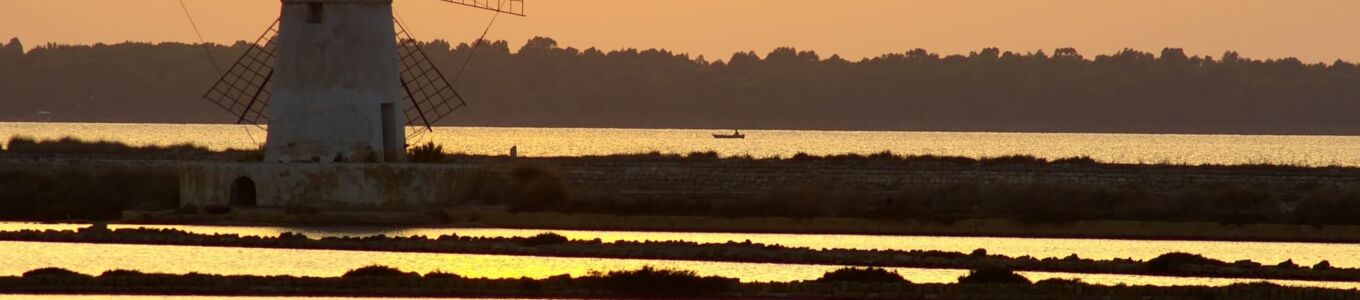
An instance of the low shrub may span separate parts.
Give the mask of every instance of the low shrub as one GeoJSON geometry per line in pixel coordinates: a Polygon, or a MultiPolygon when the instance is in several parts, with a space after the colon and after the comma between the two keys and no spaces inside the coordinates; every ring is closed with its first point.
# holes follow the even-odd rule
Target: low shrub
{"type": "Polygon", "coordinates": [[[1312,269],[1317,270],[1330,270],[1333,268],[1330,263],[1330,262],[1326,260],[1323,260],[1318,263],[1312,266],[1312,269]]]}
{"type": "Polygon", "coordinates": [[[1281,268],[1286,268],[1293,269],[1301,267],[1296,263],[1293,262],[1292,259],[1288,259],[1276,265],[1276,267],[1281,268]]]}
{"type": "Polygon", "coordinates": [[[50,267],[48,268],[43,268],[31,270],[23,273],[22,277],[83,277],[87,278],[92,276],[75,272],[61,268],[50,267]]]}
{"type": "Polygon", "coordinates": [[[1029,279],[1016,273],[1009,269],[998,267],[984,267],[975,270],[971,270],[969,274],[961,277],[957,280],[961,284],[1032,284],[1029,279]]]}
{"type": "Polygon", "coordinates": [[[1009,156],[1004,156],[985,158],[979,160],[979,165],[982,166],[1009,165],[1026,165],[1047,164],[1049,160],[1029,155],[1007,155],[1009,156]]]}
{"type": "Polygon", "coordinates": [[[434,272],[428,273],[423,278],[432,279],[465,279],[465,277],[457,274],[438,271],[434,272]]]}
{"type": "Polygon", "coordinates": [[[1035,282],[1036,285],[1085,285],[1085,283],[1079,279],[1075,278],[1048,278],[1050,279],[1045,279],[1035,282]]]}
{"type": "Polygon", "coordinates": [[[1092,158],[1088,156],[1076,156],[1074,157],[1068,157],[1056,159],[1051,161],[1053,164],[1076,165],[1096,165],[1100,163],[1092,158]]]}
{"type": "Polygon", "coordinates": [[[1167,274],[1179,272],[1185,266],[1223,266],[1228,264],[1223,261],[1207,258],[1201,255],[1178,252],[1174,252],[1161,255],[1150,260],[1144,264],[1149,272],[1167,274]]]}
{"type": "Polygon", "coordinates": [[[146,274],[140,271],[130,270],[125,270],[119,269],[117,270],[110,270],[106,271],[99,275],[99,277],[118,277],[137,276],[141,276],[146,274]]]}
{"type": "Polygon", "coordinates": [[[686,158],[690,159],[711,160],[716,160],[720,158],[720,155],[715,151],[705,151],[701,152],[697,151],[686,154],[686,158]]]}
{"type": "Polygon", "coordinates": [[[859,268],[847,267],[825,273],[823,276],[815,280],[817,282],[827,283],[834,282],[851,282],[874,283],[911,283],[898,273],[881,268],[874,267],[866,268],[859,268]]]}
{"type": "Polygon", "coordinates": [[[699,277],[693,271],[660,269],[646,266],[641,269],[629,271],[613,271],[606,274],[595,272],[583,279],[591,282],[600,288],[625,296],[663,297],[701,297],[717,295],[731,290],[739,283],[738,279],[718,277],[699,277]]]}
{"type": "Polygon", "coordinates": [[[518,245],[529,247],[532,247],[548,245],[554,245],[567,243],[569,239],[561,235],[550,232],[546,232],[516,241],[518,245]]]}
{"type": "Polygon", "coordinates": [[[341,278],[356,278],[379,277],[420,277],[419,274],[412,272],[404,272],[397,269],[385,266],[375,266],[377,265],[363,267],[346,272],[341,278]]]}

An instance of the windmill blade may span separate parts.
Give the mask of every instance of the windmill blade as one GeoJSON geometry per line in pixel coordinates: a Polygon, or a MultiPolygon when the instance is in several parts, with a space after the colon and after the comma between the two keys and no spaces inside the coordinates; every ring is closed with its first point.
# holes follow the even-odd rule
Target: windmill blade
{"type": "Polygon", "coordinates": [[[270,82],[273,74],[275,41],[278,31],[279,22],[277,20],[261,37],[256,40],[213,86],[204,94],[203,99],[210,101],[232,114],[237,118],[236,124],[252,124],[260,127],[268,122],[266,108],[272,95],[270,82]]]}
{"type": "Polygon", "coordinates": [[[431,131],[434,124],[459,109],[467,105],[463,98],[452,86],[440,70],[431,62],[418,43],[409,33],[398,19],[394,19],[397,31],[397,40],[400,68],[400,78],[405,94],[405,106],[404,110],[407,120],[407,126],[419,126],[424,128],[408,134],[408,140],[420,134],[431,131]]]}
{"type": "Polygon", "coordinates": [[[484,9],[517,16],[525,16],[525,7],[524,0],[439,0],[445,2],[484,9]]]}

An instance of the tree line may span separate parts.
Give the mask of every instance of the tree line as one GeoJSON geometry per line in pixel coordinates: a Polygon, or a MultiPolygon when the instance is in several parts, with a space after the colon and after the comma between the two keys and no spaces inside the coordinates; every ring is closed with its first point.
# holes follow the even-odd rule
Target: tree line
{"type": "MultiPolygon", "coordinates": [[[[854,61],[791,48],[778,48],[763,56],[753,52],[738,53],[721,60],[656,49],[603,50],[562,47],[550,38],[537,37],[514,52],[506,41],[482,42],[456,86],[471,104],[442,125],[680,128],[765,128],[866,130],[1315,134],[1360,134],[1360,68],[1351,62],[1306,63],[1294,58],[1258,60],[1229,51],[1218,57],[1187,55],[1182,49],[1168,48],[1157,54],[1130,50],[1088,57],[1071,48],[1020,53],[987,48],[965,55],[942,55],[917,49],[854,61]]],[[[26,52],[17,39],[0,46],[0,102],[7,103],[0,120],[30,120],[48,116],[60,121],[232,123],[235,119],[199,97],[218,78],[201,45],[174,43],[125,43],[110,45],[41,45],[26,52]]],[[[434,63],[452,78],[474,51],[473,46],[437,40],[421,44],[434,63]]],[[[232,45],[207,45],[208,51],[226,69],[249,45],[240,41],[232,45]]]]}

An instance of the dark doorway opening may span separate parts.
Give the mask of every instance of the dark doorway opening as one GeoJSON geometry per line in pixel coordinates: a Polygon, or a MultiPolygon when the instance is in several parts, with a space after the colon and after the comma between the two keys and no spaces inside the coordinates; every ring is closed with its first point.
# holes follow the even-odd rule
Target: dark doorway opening
{"type": "Polygon", "coordinates": [[[230,199],[230,203],[232,206],[253,207],[257,205],[257,197],[256,186],[253,180],[247,177],[240,177],[233,181],[231,188],[230,199]]]}

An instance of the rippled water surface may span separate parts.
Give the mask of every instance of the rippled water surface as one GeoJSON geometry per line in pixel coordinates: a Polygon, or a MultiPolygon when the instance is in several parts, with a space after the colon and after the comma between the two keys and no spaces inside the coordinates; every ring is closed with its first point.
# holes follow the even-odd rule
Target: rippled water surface
{"type": "MultiPolygon", "coordinates": [[[[414,144],[432,141],[441,144],[451,151],[475,154],[506,154],[511,146],[518,146],[519,154],[529,156],[571,156],[650,152],[681,153],[713,150],[725,155],[778,156],[787,157],[799,152],[814,154],[873,153],[889,150],[901,154],[927,154],[978,157],[1026,154],[1049,158],[1088,156],[1102,161],[1128,163],[1202,163],[1225,164],[1261,163],[1360,166],[1360,137],[1344,136],[1284,136],[1036,133],[810,131],[778,130],[749,130],[745,140],[718,140],[711,137],[715,130],[650,129],[512,128],[458,127],[438,127],[434,133],[410,142],[414,144]]],[[[216,149],[233,148],[253,148],[264,141],[264,132],[258,128],[240,125],[100,124],[96,123],[0,123],[0,138],[22,135],[44,138],[76,137],[84,139],[120,141],[137,145],[156,144],[195,143],[216,149]]]]}

